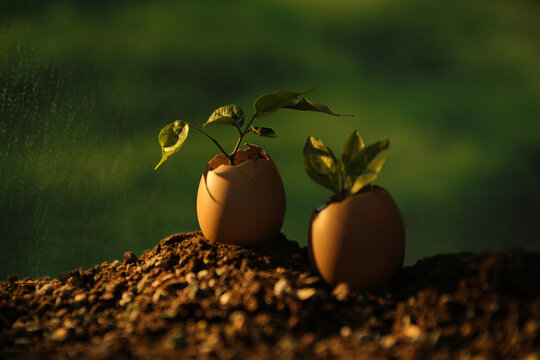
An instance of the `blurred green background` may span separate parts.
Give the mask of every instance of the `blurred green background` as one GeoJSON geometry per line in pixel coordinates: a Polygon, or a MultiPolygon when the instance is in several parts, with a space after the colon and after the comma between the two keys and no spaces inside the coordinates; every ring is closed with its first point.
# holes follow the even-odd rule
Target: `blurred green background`
{"type": "MultiPolygon", "coordinates": [[[[54,275],[68,270],[120,258],[125,251],[140,253],[170,234],[199,229],[194,206],[198,181],[206,162],[217,153],[213,145],[193,131],[183,149],[154,173],[153,168],[161,156],[157,135],[162,126],[179,118],[201,125],[216,107],[237,102],[250,115],[254,98],[277,89],[300,91],[320,86],[309,98],[330,106],[336,112],[356,114],[354,118],[335,118],[322,114],[282,110],[259,124],[275,129],[279,139],[246,138],[266,148],[280,169],[287,192],[287,212],[283,233],[305,245],[309,214],[331,194],[305,176],[300,155],[307,135],[319,137],[337,153],[352,130],[358,129],[367,142],[391,138],[390,156],[377,183],[388,188],[403,212],[407,234],[406,264],[439,252],[494,250],[519,247],[539,251],[540,247],[540,2],[531,0],[507,1],[500,0],[439,2],[427,0],[380,1],[267,0],[259,1],[119,1],[3,0],[0,9],[0,277],[54,275]]],[[[235,144],[234,128],[216,127],[209,130],[230,149],[235,144]]]]}

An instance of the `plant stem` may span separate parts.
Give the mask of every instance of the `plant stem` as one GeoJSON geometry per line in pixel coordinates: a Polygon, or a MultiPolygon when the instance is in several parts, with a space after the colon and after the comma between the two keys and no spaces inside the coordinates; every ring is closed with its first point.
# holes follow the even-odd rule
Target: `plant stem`
{"type": "Polygon", "coordinates": [[[250,127],[255,118],[256,114],[254,114],[251,118],[244,130],[242,130],[238,125],[237,128],[239,133],[239,137],[235,146],[233,150],[230,154],[226,152],[220,144],[212,137],[202,130],[196,127],[191,124],[189,126],[206,137],[213,142],[228,159],[230,164],[230,165],[234,166],[234,159],[237,152],[241,144],[243,137],[251,131],[250,127]]]}
{"type": "Polygon", "coordinates": [[[346,171],[343,171],[339,172],[339,190],[340,190],[337,196],[339,200],[343,200],[347,197],[346,180],[346,175],[347,177],[346,171]]]}
{"type": "Polygon", "coordinates": [[[213,142],[228,159],[232,166],[233,164],[234,166],[234,162],[233,160],[234,156],[231,157],[215,139],[202,130],[196,127],[191,124],[189,124],[189,126],[203,135],[213,142]]]}
{"type": "Polygon", "coordinates": [[[245,135],[251,131],[250,127],[255,118],[256,114],[253,114],[253,115],[248,123],[246,127],[243,131],[240,131],[240,127],[239,129],[238,127],[240,134],[239,138],[235,146],[231,155],[234,160],[235,155],[238,150],[242,140],[245,135]]]}

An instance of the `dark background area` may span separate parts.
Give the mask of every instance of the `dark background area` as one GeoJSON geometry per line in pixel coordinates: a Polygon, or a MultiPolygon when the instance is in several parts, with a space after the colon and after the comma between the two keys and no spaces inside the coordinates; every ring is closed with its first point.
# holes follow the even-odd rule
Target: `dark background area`
{"type": "MultiPolygon", "coordinates": [[[[336,112],[355,114],[355,118],[335,118],[320,114],[282,110],[259,124],[276,130],[278,139],[246,138],[266,148],[280,169],[287,193],[287,212],[283,233],[305,245],[309,215],[330,193],[312,182],[302,170],[301,153],[307,135],[317,136],[338,153],[349,134],[357,128],[368,143],[390,137],[390,155],[377,182],[392,193],[404,215],[407,233],[406,263],[440,252],[495,250],[518,247],[540,251],[540,124],[540,4],[536,1],[459,1],[445,4],[422,0],[407,0],[399,2],[307,1],[116,1],[6,0],[0,6],[0,279],[14,273],[23,276],[55,275],[63,271],[120,258],[125,251],[141,252],[172,233],[198,230],[195,208],[197,185],[205,163],[217,153],[214,145],[193,132],[182,150],[155,173],[153,168],[161,156],[156,134],[166,124],[180,118],[201,125],[216,107],[236,102],[251,116],[253,101],[260,95],[278,89],[300,91],[320,86],[309,98],[330,106],[336,112]]],[[[209,129],[229,149],[235,144],[234,128],[209,129]]]]}

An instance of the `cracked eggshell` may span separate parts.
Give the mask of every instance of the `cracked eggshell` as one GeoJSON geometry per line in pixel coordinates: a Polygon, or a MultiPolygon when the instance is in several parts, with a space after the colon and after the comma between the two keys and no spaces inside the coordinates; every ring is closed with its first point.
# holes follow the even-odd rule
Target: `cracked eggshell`
{"type": "Polygon", "coordinates": [[[250,246],[276,239],[281,230],[285,214],[285,193],[281,177],[275,165],[269,156],[261,149],[251,144],[248,149],[238,151],[235,158],[235,165],[231,166],[224,155],[218,155],[211,160],[201,178],[197,196],[197,216],[201,230],[206,238],[213,241],[250,246]]]}
{"type": "Polygon", "coordinates": [[[331,201],[320,211],[314,210],[310,220],[308,239],[308,248],[310,260],[312,267],[328,284],[335,285],[344,281],[352,288],[361,289],[369,289],[381,287],[389,281],[403,265],[405,249],[405,231],[402,217],[396,204],[391,196],[383,187],[370,186],[366,189],[342,201],[331,201]]]}

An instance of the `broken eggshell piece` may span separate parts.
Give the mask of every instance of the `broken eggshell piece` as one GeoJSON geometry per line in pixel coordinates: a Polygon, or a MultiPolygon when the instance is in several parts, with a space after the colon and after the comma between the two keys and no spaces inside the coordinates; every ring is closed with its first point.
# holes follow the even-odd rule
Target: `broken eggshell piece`
{"type": "Polygon", "coordinates": [[[403,221],[398,208],[390,194],[382,187],[368,185],[364,190],[341,201],[331,198],[326,205],[314,211],[310,221],[308,239],[308,246],[309,256],[312,267],[328,284],[335,285],[344,281],[352,288],[361,289],[370,289],[382,286],[388,282],[403,265],[405,246],[405,233],[403,221]]]}
{"type": "Polygon", "coordinates": [[[285,214],[285,193],[281,177],[274,163],[264,150],[254,145],[247,145],[248,149],[238,151],[235,157],[235,165],[231,166],[227,158],[223,155],[217,155],[208,164],[200,180],[197,198],[197,216],[202,233],[208,240],[249,246],[276,239],[281,230],[285,214]]]}

